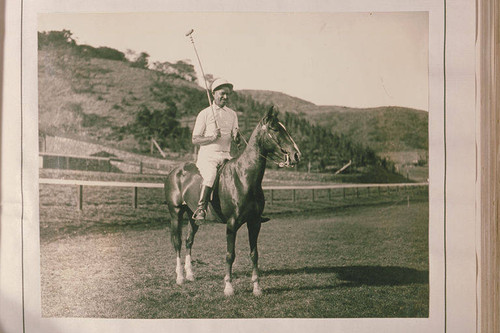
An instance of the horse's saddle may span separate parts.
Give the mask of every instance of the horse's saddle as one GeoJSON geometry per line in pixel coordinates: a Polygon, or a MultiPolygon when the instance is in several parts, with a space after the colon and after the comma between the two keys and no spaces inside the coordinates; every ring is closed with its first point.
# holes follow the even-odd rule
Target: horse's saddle
{"type": "MultiPolygon", "coordinates": [[[[220,177],[221,173],[229,159],[225,159],[217,166],[217,170],[216,175],[212,189],[211,195],[207,209],[207,220],[214,221],[220,223],[226,223],[224,216],[223,216],[220,202],[219,191],[218,192],[220,177]]],[[[270,219],[266,217],[261,217],[261,224],[270,220],[270,219]]]]}

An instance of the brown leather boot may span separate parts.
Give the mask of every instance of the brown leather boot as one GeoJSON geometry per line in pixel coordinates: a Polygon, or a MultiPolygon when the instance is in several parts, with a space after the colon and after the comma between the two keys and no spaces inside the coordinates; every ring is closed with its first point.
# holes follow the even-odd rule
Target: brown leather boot
{"type": "Polygon", "coordinates": [[[207,212],[207,208],[212,188],[208,186],[202,185],[199,202],[198,201],[198,206],[195,212],[192,217],[195,221],[196,224],[199,225],[203,224],[205,221],[206,216],[207,212]]]}

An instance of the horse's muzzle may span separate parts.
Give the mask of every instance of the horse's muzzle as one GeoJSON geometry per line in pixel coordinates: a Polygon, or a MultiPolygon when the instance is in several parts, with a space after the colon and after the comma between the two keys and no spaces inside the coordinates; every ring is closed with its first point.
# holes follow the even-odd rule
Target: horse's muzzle
{"type": "Polygon", "coordinates": [[[294,167],[294,165],[298,163],[300,159],[300,154],[298,153],[288,154],[287,152],[284,157],[284,161],[279,163],[279,167],[294,167]]]}

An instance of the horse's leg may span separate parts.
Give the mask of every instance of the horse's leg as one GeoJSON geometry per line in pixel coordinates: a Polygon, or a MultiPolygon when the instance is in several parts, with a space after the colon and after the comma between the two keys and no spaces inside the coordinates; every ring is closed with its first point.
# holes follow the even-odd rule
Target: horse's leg
{"type": "Polygon", "coordinates": [[[176,284],[181,285],[184,281],[181,259],[182,232],[182,217],[185,210],[181,207],[175,207],[170,215],[172,216],[171,223],[171,240],[173,245],[176,252],[176,284]]]}
{"type": "Polygon", "coordinates": [[[257,242],[259,233],[261,228],[261,224],[260,220],[253,222],[247,222],[247,226],[249,238],[250,250],[250,256],[252,263],[252,271],[253,293],[256,297],[262,295],[262,291],[259,285],[258,255],[257,242]]]}
{"type": "Polygon", "coordinates": [[[235,248],[236,234],[237,230],[235,220],[231,219],[227,222],[226,231],[227,250],[226,255],[226,274],[224,279],[225,285],[224,294],[227,296],[231,296],[234,294],[234,290],[232,286],[232,266],[235,259],[235,248]]]}
{"type": "Polygon", "coordinates": [[[197,231],[199,227],[192,218],[192,212],[188,210],[189,222],[187,239],[186,240],[186,252],[185,264],[184,268],[186,273],[186,279],[189,281],[194,281],[194,276],[192,271],[191,258],[191,254],[192,246],[194,242],[194,238],[197,231]]]}

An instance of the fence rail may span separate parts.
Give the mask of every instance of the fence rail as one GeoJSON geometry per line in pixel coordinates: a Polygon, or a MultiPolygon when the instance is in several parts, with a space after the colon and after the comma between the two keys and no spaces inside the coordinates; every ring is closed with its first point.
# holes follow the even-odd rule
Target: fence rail
{"type": "Polygon", "coordinates": [[[39,154],[39,167],[47,169],[76,170],[92,171],[113,172],[113,167],[123,168],[124,167],[133,168],[136,173],[142,174],[145,169],[154,170],[160,173],[165,172],[169,172],[177,163],[164,160],[165,161],[150,161],[142,159],[138,159],[110,157],[101,157],[81,155],[77,155],[41,152],[39,154]]]}
{"type": "MultiPolygon", "coordinates": [[[[296,191],[311,191],[312,202],[317,200],[317,192],[323,190],[328,191],[328,201],[332,198],[332,190],[343,189],[343,197],[346,197],[346,189],[356,189],[356,195],[359,196],[359,189],[364,189],[377,188],[379,192],[383,188],[395,188],[398,192],[401,187],[405,189],[415,187],[427,187],[429,183],[398,183],[394,184],[340,184],[318,185],[294,186],[263,186],[264,191],[270,192],[269,202],[272,206],[275,200],[275,191],[290,191],[293,203],[297,200],[296,191]]],[[[138,208],[138,188],[163,188],[165,184],[161,183],[123,182],[97,181],[75,180],[40,178],[38,184],[77,186],[77,209],[83,210],[83,186],[96,187],[107,187],[132,188],[132,207],[138,208]]]]}

